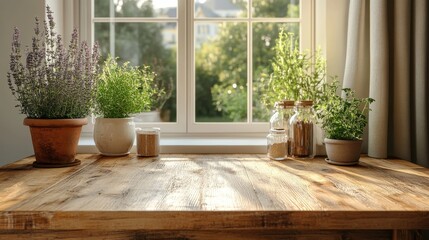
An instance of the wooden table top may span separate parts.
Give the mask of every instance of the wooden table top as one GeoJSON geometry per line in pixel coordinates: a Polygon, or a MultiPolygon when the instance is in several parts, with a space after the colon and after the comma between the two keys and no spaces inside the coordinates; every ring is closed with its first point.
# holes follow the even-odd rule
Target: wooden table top
{"type": "Polygon", "coordinates": [[[359,165],[351,167],[329,165],[323,159],[274,161],[267,159],[266,155],[244,154],[216,154],[200,155],[166,154],[158,158],[139,158],[135,155],[120,157],[105,157],[95,154],[80,154],[81,165],[67,168],[51,169],[35,169],[30,164],[35,160],[31,157],[0,168],[0,230],[39,229],[100,229],[107,228],[138,229],[215,229],[220,228],[239,229],[244,228],[301,229],[340,229],[344,228],[367,229],[429,229],[429,169],[401,160],[381,160],[362,157],[359,165]]]}

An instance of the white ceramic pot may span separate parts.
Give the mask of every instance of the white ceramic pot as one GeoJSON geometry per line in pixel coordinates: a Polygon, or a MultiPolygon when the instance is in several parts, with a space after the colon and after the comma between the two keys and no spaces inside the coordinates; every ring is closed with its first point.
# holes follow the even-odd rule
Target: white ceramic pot
{"type": "Polygon", "coordinates": [[[111,156],[118,156],[125,155],[129,154],[134,142],[135,136],[135,125],[132,118],[96,118],[94,129],[94,140],[97,148],[102,155],[111,156]]]}
{"type": "Polygon", "coordinates": [[[331,139],[325,138],[324,141],[328,158],[326,160],[328,163],[338,165],[354,165],[359,163],[360,154],[361,152],[362,140],[341,140],[331,139]]]}

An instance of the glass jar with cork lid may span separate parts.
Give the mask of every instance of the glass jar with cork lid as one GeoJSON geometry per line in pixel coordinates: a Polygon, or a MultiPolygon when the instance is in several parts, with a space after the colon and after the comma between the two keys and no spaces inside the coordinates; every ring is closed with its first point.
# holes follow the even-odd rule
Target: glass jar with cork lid
{"type": "Polygon", "coordinates": [[[290,131],[291,151],[292,157],[297,158],[306,159],[310,159],[314,157],[315,153],[316,145],[314,136],[315,128],[315,121],[313,107],[313,101],[299,101],[295,103],[295,114],[291,117],[290,122],[290,131]]]}
{"type": "MultiPolygon", "coordinates": [[[[289,139],[290,133],[289,121],[291,117],[294,113],[294,101],[288,100],[283,100],[275,103],[275,110],[273,114],[270,119],[270,133],[267,137],[268,145],[268,154],[270,158],[278,160],[282,160],[287,157],[291,157],[290,150],[290,143],[289,139]],[[269,153],[271,148],[272,151],[273,147],[270,148],[270,143],[274,141],[274,139],[284,141],[284,146],[286,153],[283,159],[279,159],[279,157],[272,157],[273,153],[269,153]],[[280,136],[283,134],[285,136],[280,136]],[[283,131],[276,131],[281,130],[283,131]]],[[[277,141],[274,148],[279,148],[280,146],[277,141]]]]}

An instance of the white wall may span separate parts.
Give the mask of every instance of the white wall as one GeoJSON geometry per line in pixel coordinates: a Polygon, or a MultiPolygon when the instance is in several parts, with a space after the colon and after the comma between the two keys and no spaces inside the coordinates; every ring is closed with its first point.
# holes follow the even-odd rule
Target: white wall
{"type": "Polygon", "coordinates": [[[22,122],[25,116],[19,113],[19,109],[14,107],[17,103],[11,93],[8,87],[6,75],[9,67],[9,56],[11,49],[11,42],[13,30],[15,26],[19,28],[21,32],[22,41],[24,45],[28,45],[31,41],[34,23],[34,17],[37,16],[42,20],[44,15],[44,0],[1,0],[0,5],[0,96],[0,166],[33,154],[33,151],[28,127],[24,126],[22,122]]]}
{"type": "Polygon", "coordinates": [[[327,61],[327,72],[328,76],[338,76],[341,82],[344,74],[347,37],[347,27],[348,15],[349,1],[341,0],[315,0],[316,6],[315,26],[316,36],[316,46],[321,46],[327,61]]]}
{"type": "Polygon", "coordinates": [[[79,1],[73,0],[45,0],[46,4],[50,6],[51,10],[54,12],[53,15],[56,25],[55,29],[58,34],[61,34],[66,45],[70,42],[72,33],[74,28],[79,28],[79,14],[78,10],[79,6],[79,1]]]}

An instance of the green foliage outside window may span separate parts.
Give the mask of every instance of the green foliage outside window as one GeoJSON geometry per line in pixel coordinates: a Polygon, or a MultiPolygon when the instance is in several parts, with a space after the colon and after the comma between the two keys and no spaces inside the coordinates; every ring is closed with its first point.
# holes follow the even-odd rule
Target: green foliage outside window
{"type": "MultiPolygon", "coordinates": [[[[219,24],[217,38],[203,43],[196,51],[195,60],[195,84],[196,122],[224,122],[229,121],[240,122],[247,120],[248,91],[247,46],[247,23],[228,23],[219,24]]],[[[100,42],[102,52],[105,56],[112,50],[110,40],[111,31],[115,31],[115,40],[113,44],[115,55],[138,66],[143,65],[149,65],[157,74],[155,82],[160,81],[158,85],[167,86],[173,82],[171,94],[161,95],[167,99],[166,103],[153,108],[171,109],[170,121],[176,121],[176,67],[177,51],[176,47],[168,48],[163,45],[163,25],[159,23],[113,23],[95,22],[95,39],[100,42]]],[[[273,48],[281,29],[299,36],[299,23],[277,23],[255,22],[252,24],[253,70],[252,74],[253,80],[252,86],[253,100],[253,121],[267,121],[272,105],[266,106],[263,100],[273,67],[272,61],[276,53],[273,48]]],[[[277,0],[271,1],[253,0],[252,15],[256,17],[299,17],[299,0],[277,0]]],[[[137,16],[151,17],[156,14],[153,8],[152,1],[146,1],[141,6],[137,0],[129,0],[124,2],[120,10],[115,8],[115,17],[124,17],[137,16]]],[[[95,0],[95,17],[106,17],[109,13],[109,1],[95,0]]],[[[246,1],[236,0],[235,5],[246,6],[246,1]]],[[[169,90],[168,86],[163,88],[169,90]]]]}
{"type": "MultiPolygon", "coordinates": [[[[216,108],[217,116],[222,116],[223,121],[243,122],[247,120],[247,53],[247,29],[246,24],[242,23],[232,24],[221,24],[219,31],[218,38],[205,43],[198,52],[195,61],[197,67],[200,71],[196,73],[196,79],[197,89],[199,84],[205,81],[197,81],[204,75],[210,74],[219,80],[211,86],[211,96],[213,104],[216,108]],[[214,63],[212,66],[206,63],[214,63]]],[[[275,41],[279,35],[281,29],[299,36],[299,24],[289,23],[262,23],[255,22],[252,27],[253,67],[253,71],[252,75],[253,79],[253,121],[267,121],[269,117],[272,106],[264,104],[264,95],[266,94],[269,77],[273,70],[271,63],[276,53],[274,48],[275,41]]],[[[266,5],[266,1],[254,1],[253,5],[254,11],[254,16],[267,17],[274,17],[279,15],[278,9],[284,9],[285,1],[273,1],[273,3],[266,5]]],[[[300,15],[298,5],[289,4],[287,16],[295,17],[300,15]]],[[[196,109],[197,122],[199,114],[198,109],[212,107],[199,104],[200,108],[196,109]]],[[[279,99],[275,98],[273,102],[279,99]]]]}

